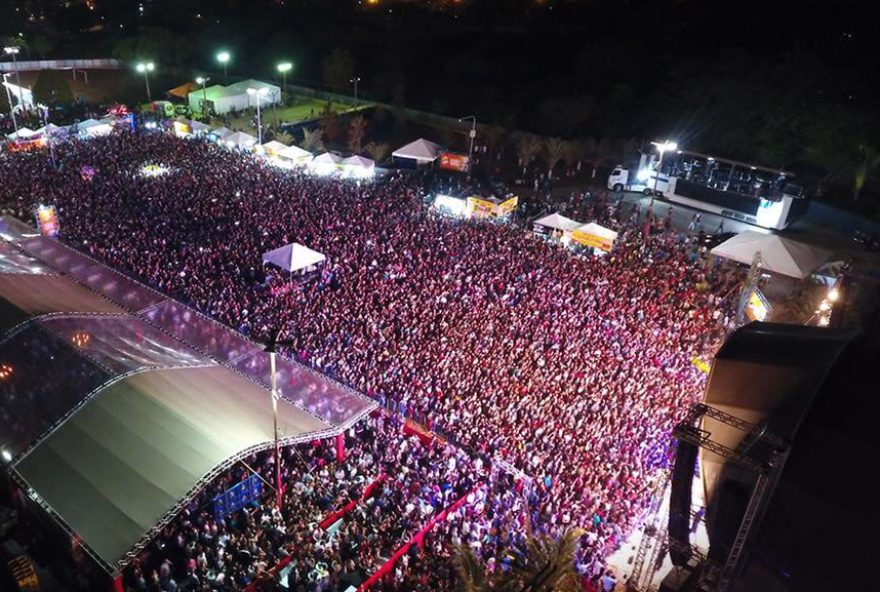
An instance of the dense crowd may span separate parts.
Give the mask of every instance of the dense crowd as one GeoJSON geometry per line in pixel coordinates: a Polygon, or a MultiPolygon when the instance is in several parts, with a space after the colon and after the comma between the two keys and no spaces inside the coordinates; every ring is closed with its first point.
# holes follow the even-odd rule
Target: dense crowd
{"type": "Polygon", "coordinates": [[[666,446],[671,429],[701,393],[705,378],[692,359],[711,354],[729,329],[729,303],[721,298],[739,280],[734,271],[704,262],[693,240],[654,221],[659,232],[645,233],[637,215],[624,218],[612,203],[578,204],[620,232],[613,251],[604,257],[581,256],[511,225],[454,220],[434,214],[425,205],[429,184],[422,174],[388,176],[374,183],[332,180],[295,172],[280,172],[254,158],[199,141],[183,141],[159,134],[103,138],[58,146],[59,171],[35,154],[0,157],[0,201],[23,216],[38,201],[58,205],[64,240],[119,269],[132,274],[246,334],[262,337],[281,324],[294,344],[287,353],[441,433],[475,457],[504,461],[528,477],[526,507],[518,511],[513,500],[486,503],[492,515],[467,517],[467,530],[453,520],[431,537],[428,549],[471,538],[475,532],[495,530],[498,539],[482,547],[481,558],[497,566],[514,542],[498,536],[495,518],[528,511],[537,530],[553,535],[573,526],[587,528],[577,566],[588,578],[600,575],[606,555],[622,541],[656,492],[658,470],[667,464],[666,446]],[[287,274],[261,266],[261,253],[295,240],[327,255],[327,265],[315,280],[289,282],[287,274]],[[147,163],[167,167],[167,174],[145,178],[141,171],[147,163]],[[86,164],[96,173],[88,180],[78,172],[86,164]]]}

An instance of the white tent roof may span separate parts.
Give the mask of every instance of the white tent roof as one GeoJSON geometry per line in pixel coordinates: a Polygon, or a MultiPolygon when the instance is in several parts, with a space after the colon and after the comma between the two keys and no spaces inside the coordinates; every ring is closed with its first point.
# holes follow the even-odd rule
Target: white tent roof
{"type": "Polygon", "coordinates": [[[437,159],[440,151],[440,146],[437,144],[425,139],[419,139],[400,148],[392,153],[392,157],[414,159],[418,161],[429,162],[437,159]]]}
{"type": "Polygon", "coordinates": [[[582,226],[580,222],[573,220],[561,215],[557,212],[546,216],[534,221],[534,224],[556,229],[566,231],[570,231],[582,226]]]}
{"type": "Polygon", "coordinates": [[[7,138],[14,140],[27,138],[37,134],[38,132],[30,129],[26,127],[20,127],[17,133],[13,132],[13,133],[7,135],[7,138]]]}
{"type": "Polygon", "coordinates": [[[200,122],[196,120],[188,120],[187,122],[193,132],[206,132],[210,130],[210,126],[204,123],[200,122]]]}
{"type": "Polygon", "coordinates": [[[79,130],[84,130],[103,124],[99,121],[94,119],[88,119],[78,123],[77,126],[79,130]]]}
{"type": "Polygon", "coordinates": [[[341,164],[351,166],[366,168],[372,168],[375,166],[375,162],[372,160],[359,155],[355,155],[350,157],[346,158],[341,161],[341,164]]]}
{"type": "Polygon", "coordinates": [[[774,234],[766,234],[754,231],[745,231],[720,244],[711,250],[712,254],[734,260],[746,264],[751,264],[756,252],[760,252],[762,268],[767,271],[800,279],[806,278],[830,258],[831,252],[774,234]]]}
{"type": "Polygon", "coordinates": [[[264,253],[262,259],[264,264],[269,263],[273,264],[289,272],[300,270],[317,264],[325,260],[326,256],[303,245],[296,243],[292,243],[264,253]]]}
{"type": "Polygon", "coordinates": [[[332,164],[334,165],[342,162],[342,158],[337,155],[327,152],[325,152],[315,157],[312,164],[332,164]]]}
{"type": "Polygon", "coordinates": [[[233,134],[233,131],[228,128],[224,127],[220,127],[215,129],[210,132],[211,134],[216,136],[221,139],[225,139],[228,136],[233,134]]]}
{"type": "Polygon", "coordinates": [[[274,153],[279,153],[287,149],[289,147],[284,144],[275,140],[262,144],[262,148],[267,152],[274,153]]]}
{"type": "Polygon", "coordinates": [[[612,241],[616,240],[618,233],[602,226],[594,222],[593,222],[580,226],[576,230],[583,233],[601,237],[612,241]]]}
{"type": "Polygon", "coordinates": [[[239,148],[250,148],[257,144],[257,138],[244,132],[236,132],[221,139],[226,143],[239,148]]]}
{"type": "Polygon", "coordinates": [[[312,158],[312,154],[309,152],[299,147],[292,145],[279,152],[278,155],[283,158],[291,160],[300,160],[312,158]]]}

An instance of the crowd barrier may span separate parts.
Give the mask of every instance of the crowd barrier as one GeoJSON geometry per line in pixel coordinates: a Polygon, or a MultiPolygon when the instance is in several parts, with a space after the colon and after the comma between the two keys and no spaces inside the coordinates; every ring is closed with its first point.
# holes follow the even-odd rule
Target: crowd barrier
{"type": "Polygon", "coordinates": [[[422,547],[426,534],[431,530],[440,522],[446,519],[449,514],[456,511],[466,504],[468,496],[477,491],[480,486],[477,486],[443,511],[432,518],[418,533],[402,546],[371,576],[358,588],[358,592],[366,592],[375,584],[391,572],[399,559],[411,549],[414,544],[422,547]]]}

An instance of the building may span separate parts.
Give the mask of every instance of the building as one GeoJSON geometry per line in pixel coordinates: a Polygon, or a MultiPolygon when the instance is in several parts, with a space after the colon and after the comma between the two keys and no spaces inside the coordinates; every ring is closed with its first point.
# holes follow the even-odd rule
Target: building
{"type": "Polygon", "coordinates": [[[281,88],[275,85],[251,79],[248,79],[228,86],[216,85],[204,88],[200,88],[189,93],[188,102],[191,108],[196,111],[202,111],[202,102],[207,102],[210,110],[217,114],[224,114],[234,111],[240,111],[257,106],[258,97],[248,92],[248,89],[255,89],[264,93],[259,99],[263,107],[281,103],[281,88]]]}

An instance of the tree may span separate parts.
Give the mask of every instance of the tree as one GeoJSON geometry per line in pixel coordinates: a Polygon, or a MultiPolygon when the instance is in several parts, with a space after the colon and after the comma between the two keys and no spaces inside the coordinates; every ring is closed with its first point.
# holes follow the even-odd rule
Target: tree
{"type": "Polygon", "coordinates": [[[583,142],[583,159],[592,166],[591,178],[595,179],[597,174],[598,168],[606,162],[613,159],[619,155],[620,147],[611,140],[607,138],[598,139],[594,138],[589,138],[583,142]]]}
{"type": "Polygon", "coordinates": [[[542,153],[545,161],[548,166],[548,178],[552,178],[553,170],[558,163],[562,159],[566,152],[566,142],[559,138],[549,138],[544,145],[542,153]]]}
{"type": "Polygon", "coordinates": [[[302,148],[310,152],[324,151],[323,131],[320,129],[313,129],[311,130],[303,128],[303,135],[302,148]]]}
{"type": "Polygon", "coordinates": [[[378,163],[384,160],[390,152],[390,145],[383,143],[370,142],[365,147],[366,151],[374,161],[378,163]]]}
{"type": "Polygon", "coordinates": [[[362,144],[366,131],[367,123],[365,118],[361,115],[357,115],[350,122],[348,134],[348,147],[352,152],[357,153],[361,152],[362,148],[362,144]]]}
{"type": "Polygon", "coordinates": [[[148,27],[140,30],[136,36],[122,38],[113,46],[113,55],[118,59],[131,65],[142,60],[149,60],[155,62],[156,68],[162,72],[190,76],[194,52],[194,46],[190,38],[184,35],[177,35],[168,29],[160,27],[148,27]]]}
{"type": "Polygon", "coordinates": [[[73,102],[74,96],[67,78],[58,71],[52,70],[44,70],[39,73],[38,78],[33,88],[33,96],[36,101],[45,105],[56,104],[68,104],[73,102]]]}
{"type": "Polygon", "coordinates": [[[857,162],[854,173],[853,194],[853,201],[857,201],[861,193],[869,178],[880,164],[880,155],[873,146],[865,145],[861,145],[858,150],[860,158],[857,162]]]}
{"type": "Polygon", "coordinates": [[[341,49],[336,49],[323,61],[323,82],[329,87],[338,90],[342,90],[346,88],[353,76],[355,65],[354,57],[348,51],[341,49]]]}
{"type": "Polygon", "coordinates": [[[35,36],[32,43],[35,53],[42,58],[48,57],[55,47],[54,41],[45,35],[41,34],[35,36]]]}
{"type": "Polygon", "coordinates": [[[517,143],[517,154],[520,165],[523,169],[523,174],[525,174],[528,167],[534,160],[540,152],[542,148],[541,140],[536,136],[529,134],[521,134],[517,143]]]}
{"type": "Polygon", "coordinates": [[[323,138],[328,142],[335,142],[339,140],[341,132],[340,128],[338,115],[333,111],[331,102],[328,100],[321,114],[320,126],[323,133],[323,138]]]}
{"type": "Polygon", "coordinates": [[[525,557],[513,564],[509,571],[499,570],[488,572],[472,550],[466,546],[459,547],[456,554],[455,567],[461,583],[461,589],[467,592],[578,592],[584,590],[579,577],[574,567],[574,561],[579,539],[583,534],[582,530],[572,530],[565,533],[557,539],[547,536],[538,537],[528,536],[525,557]]]}
{"type": "Polygon", "coordinates": [[[279,131],[274,134],[274,140],[282,143],[286,145],[291,145],[293,141],[293,136],[289,132],[283,131],[279,131]]]}
{"type": "Polygon", "coordinates": [[[490,151],[494,153],[500,148],[504,141],[505,129],[496,125],[492,125],[490,126],[486,126],[480,129],[482,139],[490,151]]]}

